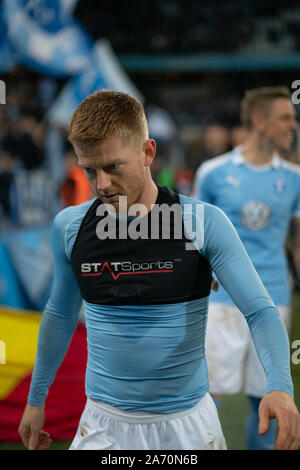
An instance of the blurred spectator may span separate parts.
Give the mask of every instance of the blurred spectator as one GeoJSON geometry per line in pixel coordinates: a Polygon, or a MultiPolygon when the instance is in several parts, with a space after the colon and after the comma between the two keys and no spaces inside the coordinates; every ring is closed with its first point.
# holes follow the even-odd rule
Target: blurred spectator
{"type": "Polygon", "coordinates": [[[55,79],[48,77],[43,77],[39,80],[38,87],[38,94],[40,99],[41,105],[42,106],[44,111],[47,112],[54,99],[55,95],[57,92],[58,85],[55,79]]]}
{"type": "Polygon", "coordinates": [[[182,169],[184,170],[178,170],[175,175],[175,182],[177,191],[182,194],[189,196],[191,196],[194,177],[194,173],[192,170],[186,169],[182,169]]]}
{"type": "Polygon", "coordinates": [[[207,127],[204,132],[203,139],[203,146],[204,158],[207,159],[211,158],[224,153],[230,149],[230,133],[229,129],[222,125],[218,124],[214,124],[207,127]]]}
{"type": "Polygon", "coordinates": [[[240,125],[238,126],[236,126],[231,129],[231,147],[233,148],[235,147],[243,144],[247,136],[247,129],[244,127],[240,125]]]}
{"type": "Polygon", "coordinates": [[[38,123],[36,119],[33,115],[22,115],[7,126],[7,131],[2,140],[2,148],[6,151],[10,153],[21,162],[24,168],[30,170],[38,167],[44,162],[44,156],[41,139],[41,136],[35,133],[38,128],[38,123]]]}
{"type": "Polygon", "coordinates": [[[14,159],[10,153],[3,151],[0,155],[0,203],[2,211],[2,215],[5,219],[9,219],[11,215],[11,187],[13,180],[13,174],[15,163],[14,159]]]}
{"type": "Polygon", "coordinates": [[[66,177],[61,186],[61,194],[60,192],[62,206],[65,207],[73,205],[77,205],[85,202],[89,200],[93,197],[91,189],[83,170],[78,166],[77,162],[77,158],[73,151],[74,150],[68,150],[65,156],[66,177]]]}
{"type": "MultiPolygon", "coordinates": [[[[249,41],[254,35],[255,18],[258,10],[262,3],[257,0],[250,2],[219,2],[213,0],[208,4],[194,0],[186,2],[178,0],[162,0],[158,2],[141,2],[133,1],[129,2],[105,0],[100,1],[92,0],[85,0],[85,2],[78,2],[75,12],[80,21],[94,38],[109,37],[117,53],[123,53],[170,54],[182,54],[201,51],[203,52],[216,51],[228,52],[237,50],[240,45],[249,41]],[[105,18],[105,22],[95,21],[95,18],[105,18]],[[230,34],[227,33],[230,26],[230,34]]],[[[276,16],[282,5],[278,2],[272,2],[272,11],[266,8],[263,12],[267,16],[276,16]]]]}
{"type": "Polygon", "coordinates": [[[42,146],[39,137],[35,132],[38,128],[38,123],[36,119],[33,115],[25,115],[20,118],[19,123],[19,127],[17,131],[17,155],[23,164],[26,169],[33,169],[39,167],[43,163],[44,159],[44,155],[42,146]]]}
{"type": "Polygon", "coordinates": [[[150,137],[151,137],[162,143],[167,143],[171,141],[176,138],[177,129],[174,121],[169,113],[164,109],[154,104],[149,104],[146,110],[150,137]]]}

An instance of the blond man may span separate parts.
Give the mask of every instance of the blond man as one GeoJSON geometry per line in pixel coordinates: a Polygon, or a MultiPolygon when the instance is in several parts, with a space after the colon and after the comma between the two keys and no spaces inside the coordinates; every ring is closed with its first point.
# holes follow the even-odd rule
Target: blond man
{"type": "Polygon", "coordinates": [[[268,393],[262,402],[261,427],[267,427],[271,417],[278,417],[280,426],[277,445],[279,449],[295,449],[300,443],[299,415],[292,398],[292,386],[289,368],[288,340],[277,310],[260,281],[232,225],[219,209],[155,185],[151,177],[150,166],[156,151],[155,141],[149,137],[143,106],[131,96],[113,91],[102,91],[89,96],[76,110],[70,122],[70,137],[80,165],[84,170],[96,195],[92,201],[75,207],[69,207],[56,216],[53,226],[53,247],[55,262],[55,274],[52,292],[41,321],[37,356],[27,404],[19,429],[24,443],[31,449],[48,448],[51,438],[43,429],[45,401],[49,387],[66,351],[76,324],[82,298],[85,309],[88,349],[86,380],[87,401],[71,449],[147,450],[152,449],[225,449],[226,445],[218,418],[217,410],[209,394],[204,342],[212,268],[217,273],[247,319],[262,362],[268,373],[268,393]],[[262,342],[261,334],[266,322],[271,325],[262,342]],[[277,336],[281,351],[272,343],[273,333],[277,336]],[[245,279],[240,277],[240,269],[245,273],[245,279]]]}
{"type": "MultiPolygon", "coordinates": [[[[281,159],[279,153],[290,149],[297,124],[289,90],[285,87],[258,88],[247,92],[241,103],[241,121],[247,132],[245,142],[230,152],[207,161],[200,166],[196,174],[193,195],[199,199],[215,205],[224,211],[235,227],[256,269],[272,299],[277,306],[288,331],[291,325],[290,299],[291,289],[287,259],[285,251],[285,240],[292,220],[299,220],[300,212],[300,167],[281,159]]],[[[218,293],[212,293],[207,332],[207,356],[210,381],[210,391],[219,401],[223,395],[245,391],[249,399],[250,411],[247,426],[247,445],[249,449],[274,449],[276,437],[276,423],[273,421],[267,434],[263,435],[258,434],[259,408],[261,399],[266,393],[266,376],[259,360],[247,325],[234,302],[221,286],[218,293]]],[[[295,259],[299,269],[300,263],[300,244],[294,246],[295,259]]]]}

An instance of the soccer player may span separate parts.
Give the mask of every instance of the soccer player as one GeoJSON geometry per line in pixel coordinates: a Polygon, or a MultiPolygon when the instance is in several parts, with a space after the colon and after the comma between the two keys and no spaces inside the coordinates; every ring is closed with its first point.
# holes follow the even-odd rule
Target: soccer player
{"type": "MultiPolygon", "coordinates": [[[[207,161],[200,165],[195,177],[193,196],[201,200],[216,205],[224,211],[234,225],[247,252],[273,301],[277,305],[288,331],[290,330],[290,288],[288,265],[285,253],[285,242],[291,220],[300,216],[300,167],[280,158],[279,153],[290,148],[297,125],[290,93],[286,87],[271,87],[247,91],[241,103],[241,117],[242,123],[248,131],[244,144],[236,147],[232,151],[207,161]]],[[[269,449],[274,447],[276,435],[276,428],[274,420],[267,435],[258,435],[258,412],[261,399],[266,394],[266,379],[244,318],[230,296],[221,287],[219,291],[212,294],[208,318],[207,333],[207,358],[211,392],[218,401],[225,394],[234,394],[243,389],[248,396],[250,403],[250,411],[247,426],[247,445],[249,449],[269,449]]],[[[300,242],[295,251],[295,259],[300,267],[300,242]]]]}
{"type": "Polygon", "coordinates": [[[82,298],[85,309],[88,349],[86,380],[87,402],[70,449],[225,449],[226,445],[214,403],[208,392],[209,388],[205,355],[205,334],[212,268],[246,318],[268,379],[268,392],[262,400],[260,422],[262,432],[268,427],[270,418],[277,417],[279,422],[277,449],[296,449],[300,442],[300,417],[292,396],[293,388],[290,375],[288,338],[277,310],[254,269],[234,228],[222,211],[215,207],[175,193],[165,187],[157,187],[152,180],[150,166],[156,152],[155,141],[149,137],[143,106],[135,98],[123,93],[103,90],[87,97],[75,111],[71,120],[69,139],[97,197],[87,203],[66,208],[56,216],[53,226],[53,245],[55,268],[53,288],[41,319],[36,360],[26,407],[19,428],[23,443],[30,449],[48,448],[52,439],[43,429],[45,403],[49,387],[64,356],[76,325],[82,298]]]}

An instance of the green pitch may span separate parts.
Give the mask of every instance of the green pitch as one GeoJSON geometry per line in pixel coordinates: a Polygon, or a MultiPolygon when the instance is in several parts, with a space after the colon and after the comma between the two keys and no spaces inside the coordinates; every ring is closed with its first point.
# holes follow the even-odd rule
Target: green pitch
{"type": "MultiPolygon", "coordinates": [[[[245,449],[245,426],[248,409],[248,404],[247,400],[243,394],[237,394],[225,397],[224,396],[219,412],[221,422],[223,430],[227,443],[229,449],[234,450],[241,450],[245,449]]],[[[300,340],[300,292],[298,291],[294,293],[292,306],[293,310],[293,319],[291,337],[291,345],[294,340],[300,340]]],[[[291,366],[294,385],[295,397],[295,401],[298,408],[300,411],[300,365],[292,364],[291,366]]],[[[0,443],[0,450],[21,450],[25,449],[22,444],[14,443],[4,443],[0,443]]],[[[68,449],[71,441],[52,442],[51,449],[61,450],[68,449]]],[[[296,356],[300,359],[300,353],[296,356]]],[[[291,350],[291,355],[294,351],[296,350],[291,350]]]]}
{"type": "MultiPolygon", "coordinates": [[[[224,397],[219,412],[220,419],[228,448],[234,450],[241,450],[246,449],[245,444],[245,428],[248,411],[248,402],[243,393],[224,397]]],[[[292,303],[293,317],[291,336],[291,345],[294,340],[300,340],[300,291],[294,292],[292,303]]],[[[292,375],[294,384],[295,401],[298,408],[300,411],[300,364],[291,364],[292,375]]],[[[296,350],[291,349],[291,354],[296,350]]],[[[300,358],[300,354],[298,354],[298,361],[300,358]]]]}

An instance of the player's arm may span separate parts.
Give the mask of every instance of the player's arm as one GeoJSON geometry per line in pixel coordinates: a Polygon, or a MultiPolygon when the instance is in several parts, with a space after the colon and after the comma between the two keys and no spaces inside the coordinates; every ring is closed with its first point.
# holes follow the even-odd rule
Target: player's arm
{"type": "Polygon", "coordinates": [[[30,449],[43,449],[49,447],[51,441],[50,437],[42,428],[44,424],[44,407],[48,390],[65,355],[77,324],[81,303],[81,295],[69,261],[66,255],[64,233],[64,216],[62,212],[54,219],[52,234],[52,242],[54,258],[54,277],[51,295],[42,315],[39,330],[37,352],[27,404],[19,427],[19,431],[24,445],[30,449]]]}
{"type": "Polygon", "coordinates": [[[260,432],[265,433],[269,425],[269,419],[277,417],[279,425],[279,431],[276,443],[276,449],[297,449],[300,444],[300,416],[293,400],[293,388],[290,371],[290,362],[289,343],[287,333],[278,311],[259,278],[234,227],[224,213],[214,206],[205,205],[204,218],[204,244],[201,251],[206,256],[219,280],[247,320],[258,355],[267,376],[267,393],[261,402],[260,415],[260,432]]]}

